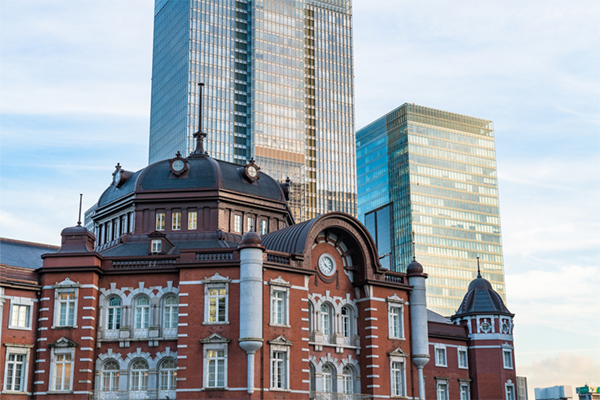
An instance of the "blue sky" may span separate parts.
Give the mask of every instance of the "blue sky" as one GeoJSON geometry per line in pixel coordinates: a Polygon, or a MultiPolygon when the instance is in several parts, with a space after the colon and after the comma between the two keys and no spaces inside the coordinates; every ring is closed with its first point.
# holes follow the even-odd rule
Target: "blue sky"
{"type": "MultiPolygon", "coordinates": [[[[517,372],[528,377],[530,388],[555,385],[600,385],[600,302],[597,294],[600,281],[600,3],[596,1],[457,1],[354,0],[356,127],[360,128],[376,118],[406,102],[493,120],[495,125],[508,306],[516,314],[515,329],[517,372]]],[[[153,2],[149,0],[107,1],[63,1],[4,0],[0,7],[0,236],[59,245],[61,229],[76,224],[79,194],[84,193],[84,209],[91,206],[110,182],[117,161],[129,170],[138,170],[147,164],[150,94],[153,2]]]]}

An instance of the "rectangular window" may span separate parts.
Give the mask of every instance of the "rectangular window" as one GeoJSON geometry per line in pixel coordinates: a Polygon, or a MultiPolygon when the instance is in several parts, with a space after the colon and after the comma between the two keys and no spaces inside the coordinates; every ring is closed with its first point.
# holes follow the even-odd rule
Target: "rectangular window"
{"type": "Polygon", "coordinates": [[[18,392],[22,392],[26,391],[27,361],[27,352],[30,350],[20,349],[21,348],[15,349],[7,348],[5,367],[4,384],[4,391],[18,392]]]}
{"type": "Polygon", "coordinates": [[[261,220],[260,223],[260,235],[264,235],[268,233],[267,222],[266,220],[261,220]]]}
{"type": "Polygon", "coordinates": [[[210,323],[222,323],[227,321],[227,289],[226,284],[212,284],[207,287],[207,298],[208,309],[206,321],[210,323]]]}
{"type": "Polygon", "coordinates": [[[31,306],[23,304],[14,304],[10,303],[12,304],[11,311],[11,315],[10,324],[9,328],[14,329],[26,329],[31,328],[31,306]]]}
{"type": "Polygon", "coordinates": [[[53,379],[52,381],[53,385],[52,390],[57,391],[70,391],[72,385],[73,363],[73,359],[72,354],[68,353],[61,354],[55,354],[53,362],[53,379]]]}
{"type": "Polygon", "coordinates": [[[159,231],[165,230],[165,213],[163,212],[158,212],[160,213],[156,213],[156,230],[159,231]]]}
{"type": "Polygon", "coordinates": [[[503,349],[503,359],[504,369],[511,369],[513,368],[512,357],[512,351],[507,349],[503,349]]]}
{"type": "Polygon", "coordinates": [[[470,400],[470,395],[469,384],[467,383],[461,383],[460,386],[460,400],[470,400]]]}
{"type": "Polygon", "coordinates": [[[196,230],[197,228],[197,212],[195,211],[191,211],[193,212],[188,212],[188,230],[196,230]]]}
{"type": "Polygon", "coordinates": [[[57,308],[58,317],[56,320],[58,326],[75,326],[76,300],[76,292],[59,292],[57,300],[57,308]]]}
{"type": "Polygon", "coordinates": [[[435,349],[435,365],[437,366],[441,366],[446,367],[447,365],[446,350],[445,346],[436,346],[435,349]]]}
{"type": "Polygon", "coordinates": [[[272,351],[271,368],[272,375],[271,382],[271,387],[279,389],[287,389],[287,375],[286,371],[287,363],[286,359],[287,357],[287,353],[283,351],[272,351]]]}
{"type": "Polygon", "coordinates": [[[392,395],[399,396],[405,396],[404,371],[404,363],[396,361],[391,363],[391,375],[392,395]]]}
{"type": "Polygon", "coordinates": [[[287,292],[280,290],[272,290],[271,303],[271,323],[278,325],[287,325],[286,310],[286,298],[287,292]]]}
{"type": "Polygon", "coordinates": [[[515,400],[515,396],[514,387],[513,385],[506,385],[506,400],[515,400]]]}
{"type": "Polygon", "coordinates": [[[240,215],[234,215],[234,232],[239,233],[243,232],[242,231],[242,216],[240,215]]]}
{"type": "Polygon", "coordinates": [[[402,307],[394,305],[389,305],[389,313],[388,317],[389,329],[389,336],[393,338],[403,338],[402,307]]]}
{"type": "Polygon", "coordinates": [[[251,231],[256,231],[255,222],[256,221],[254,217],[247,217],[247,221],[248,229],[246,230],[251,231]]]}
{"type": "Polygon", "coordinates": [[[173,212],[172,215],[172,230],[181,230],[181,212],[173,212]]]}
{"type": "Polygon", "coordinates": [[[467,351],[465,348],[458,348],[457,353],[458,351],[458,367],[462,369],[466,369],[468,368],[468,364],[467,351]]]}
{"type": "Polygon", "coordinates": [[[162,250],[162,241],[159,239],[153,239],[151,242],[151,253],[156,254],[160,253],[162,250]]]}
{"type": "Polygon", "coordinates": [[[446,381],[438,381],[437,384],[437,400],[447,400],[449,399],[448,394],[448,382],[446,381]]]}
{"type": "Polygon", "coordinates": [[[226,359],[224,350],[207,350],[206,355],[207,370],[206,377],[206,386],[215,388],[220,387],[225,387],[225,369],[226,359]]]}

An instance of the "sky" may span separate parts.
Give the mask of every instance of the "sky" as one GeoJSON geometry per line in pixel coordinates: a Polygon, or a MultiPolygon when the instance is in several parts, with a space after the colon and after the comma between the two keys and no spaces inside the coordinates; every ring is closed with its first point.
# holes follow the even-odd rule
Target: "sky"
{"type": "MultiPolygon", "coordinates": [[[[508,307],[515,315],[515,338],[517,374],[527,376],[532,400],[534,387],[589,384],[600,387],[600,193],[600,5],[599,1],[455,1],[353,0],[356,129],[407,102],[494,121],[508,307]]],[[[153,7],[152,0],[3,0],[0,6],[0,237],[60,245],[60,231],[78,221],[79,193],[83,193],[83,210],[92,206],[110,183],[116,162],[133,172],[147,165],[151,74],[153,7]]]]}

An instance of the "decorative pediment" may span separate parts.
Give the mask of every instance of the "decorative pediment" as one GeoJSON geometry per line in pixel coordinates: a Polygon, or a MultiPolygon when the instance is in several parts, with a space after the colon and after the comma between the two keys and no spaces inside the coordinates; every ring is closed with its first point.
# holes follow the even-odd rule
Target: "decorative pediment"
{"type": "Polygon", "coordinates": [[[281,286],[290,287],[292,286],[289,282],[284,280],[280,275],[279,277],[275,279],[271,279],[269,282],[270,285],[274,285],[281,286]]]}
{"type": "Polygon", "coordinates": [[[231,282],[231,279],[229,277],[225,277],[221,276],[217,271],[214,276],[208,277],[204,279],[203,283],[207,284],[208,283],[226,283],[231,282]]]}
{"type": "Polygon", "coordinates": [[[164,232],[158,231],[155,230],[147,235],[149,238],[153,239],[166,238],[166,234],[164,232]]]}
{"type": "Polygon", "coordinates": [[[401,304],[405,303],[405,300],[400,298],[395,292],[393,296],[391,296],[387,297],[388,302],[403,303],[401,304]]]}
{"type": "Polygon", "coordinates": [[[200,339],[200,342],[204,344],[227,343],[229,343],[231,340],[223,337],[216,333],[213,333],[204,339],[200,339]]]}
{"type": "Polygon", "coordinates": [[[71,281],[68,277],[66,279],[61,282],[59,282],[55,283],[54,287],[78,287],[80,286],[79,282],[75,282],[71,281]]]}
{"type": "Polygon", "coordinates": [[[408,357],[408,354],[405,352],[399,347],[388,353],[389,356],[404,357],[404,358],[408,357]]]}
{"type": "Polygon", "coordinates": [[[292,346],[292,342],[290,341],[282,335],[280,335],[274,339],[268,342],[268,343],[272,345],[287,346],[292,346]]]}
{"type": "Polygon", "coordinates": [[[78,347],[77,343],[67,338],[63,337],[61,337],[61,338],[54,342],[49,344],[48,347],[53,348],[65,348],[78,347]]]}

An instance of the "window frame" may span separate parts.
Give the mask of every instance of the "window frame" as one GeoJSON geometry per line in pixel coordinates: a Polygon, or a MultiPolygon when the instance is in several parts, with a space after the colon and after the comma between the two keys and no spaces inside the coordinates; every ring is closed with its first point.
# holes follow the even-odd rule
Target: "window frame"
{"type": "Polygon", "coordinates": [[[436,344],[434,345],[435,365],[437,367],[447,367],[447,349],[446,345],[442,344],[436,344]],[[443,362],[438,358],[438,354],[443,354],[443,362]]]}
{"type": "Polygon", "coordinates": [[[512,370],[514,368],[513,366],[512,349],[503,346],[502,350],[503,368],[512,370]]]}
{"type": "Polygon", "coordinates": [[[268,221],[264,219],[260,219],[259,222],[260,235],[264,235],[268,233],[268,221]]]}
{"type": "Polygon", "coordinates": [[[106,321],[105,330],[120,330],[122,326],[122,312],[123,302],[119,295],[112,295],[106,299],[106,321]],[[116,311],[118,322],[111,324],[111,312],[115,313],[116,311]],[[115,299],[119,299],[119,306],[111,305],[110,302],[115,299]]]}
{"type": "Polygon", "coordinates": [[[449,400],[449,381],[445,379],[439,379],[437,380],[436,381],[436,399],[439,400],[449,400]],[[440,389],[444,387],[444,398],[440,397],[440,389]]]}
{"type": "Polygon", "coordinates": [[[205,344],[203,352],[204,354],[203,361],[203,387],[213,389],[226,389],[227,387],[228,354],[227,347],[227,343],[217,343],[213,344],[205,344]],[[211,361],[215,363],[215,382],[210,382],[210,378],[211,361]],[[209,358],[209,353],[213,351],[219,352],[222,351],[224,355],[209,358]],[[219,387],[219,374],[222,372],[223,376],[223,385],[219,387]],[[218,360],[223,360],[222,371],[219,368],[218,360]],[[214,383],[214,385],[210,384],[214,383]]]}
{"type": "Polygon", "coordinates": [[[174,359],[169,357],[162,360],[159,365],[158,372],[158,391],[175,391],[177,388],[177,363],[174,359]],[[165,364],[173,362],[174,367],[165,368],[165,364]],[[167,383],[166,387],[162,385],[165,381],[165,379],[167,383]]]}
{"type": "Polygon", "coordinates": [[[468,359],[468,352],[467,347],[461,346],[460,345],[457,349],[457,360],[458,368],[461,369],[469,369],[468,364],[469,366],[468,359]],[[462,363],[461,362],[461,354],[464,354],[464,364],[462,363]]]}
{"type": "Polygon", "coordinates": [[[233,232],[235,233],[239,233],[241,234],[243,229],[242,225],[243,223],[241,214],[234,214],[233,228],[233,232]]]}
{"type": "Polygon", "coordinates": [[[190,230],[197,230],[198,214],[198,212],[196,211],[188,211],[188,222],[187,229],[190,230]]]}
{"type": "Polygon", "coordinates": [[[341,377],[342,388],[341,393],[346,394],[355,394],[357,389],[355,385],[357,373],[355,368],[352,365],[348,364],[343,367],[341,377]]]}
{"type": "Polygon", "coordinates": [[[51,367],[49,387],[49,392],[64,393],[72,392],[73,388],[73,384],[75,360],[75,348],[71,347],[64,347],[60,348],[53,348],[51,354],[51,367]],[[61,386],[59,389],[56,385],[58,366],[59,362],[56,358],[60,356],[69,356],[70,361],[62,360],[61,364],[64,366],[61,369],[62,375],[61,373],[62,379],[61,386]],[[68,388],[64,386],[66,377],[65,370],[65,366],[70,363],[70,372],[68,388]]]}
{"type": "Polygon", "coordinates": [[[136,358],[130,363],[128,370],[129,379],[128,386],[128,390],[131,392],[143,392],[148,390],[149,382],[149,372],[150,368],[149,364],[147,360],[142,358],[136,358]],[[147,368],[142,368],[134,369],[137,363],[144,363],[147,368]],[[133,375],[136,373],[137,377],[133,375]]]}
{"type": "Polygon", "coordinates": [[[256,217],[254,216],[247,216],[247,231],[255,231],[256,233],[256,217]]]}
{"type": "Polygon", "coordinates": [[[461,381],[459,383],[459,399],[462,400],[470,400],[471,396],[470,395],[470,386],[469,382],[461,381]],[[464,394],[465,396],[462,395],[464,394]]]}
{"type": "Polygon", "coordinates": [[[290,293],[289,289],[292,285],[280,278],[269,280],[270,292],[269,311],[270,317],[269,315],[270,326],[290,327],[289,320],[289,297],[290,293]],[[281,318],[276,318],[277,314],[277,306],[280,306],[281,310],[280,315],[281,318]],[[279,294],[282,298],[278,298],[279,294]]]}
{"type": "Polygon", "coordinates": [[[205,301],[204,324],[216,325],[221,324],[229,324],[229,284],[229,280],[224,281],[210,281],[205,284],[205,301]],[[216,298],[216,317],[214,321],[211,321],[211,298],[216,298]],[[222,298],[224,302],[223,306],[224,308],[224,313],[223,320],[220,319],[219,314],[219,299],[222,298]],[[222,289],[226,292],[222,295],[217,295],[215,296],[210,294],[211,290],[222,289]]]}
{"type": "Polygon", "coordinates": [[[151,302],[149,296],[143,294],[135,297],[132,302],[133,306],[133,330],[148,330],[150,326],[150,322],[151,312],[150,314],[151,302]],[[142,299],[146,299],[148,303],[146,304],[137,304],[142,299]],[[142,311],[138,316],[138,309],[142,311]],[[137,326],[139,321],[139,327],[137,326]]]}
{"type": "Polygon", "coordinates": [[[66,285],[64,286],[60,285],[55,286],[55,290],[53,328],[77,328],[78,295],[79,287],[74,285],[66,285]],[[62,304],[66,304],[65,313],[66,311],[65,323],[61,324],[61,318],[63,314],[62,304]],[[60,299],[63,294],[72,294],[74,298],[60,299]],[[72,310],[70,306],[72,303],[72,310]]]}
{"type": "Polygon", "coordinates": [[[335,366],[329,363],[325,363],[321,368],[322,390],[323,393],[337,393],[337,378],[336,374],[337,370],[336,370],[335,366]],[[323,372],[326,367],[330,372],[323,372]],[[329,382],[330,385],[328,389],[326,382],[329,382]]]}
{"type": "Polygon", "coordinates": [[[158,231],[164,231],[166,226],[166,213],[164,212],[156,212],[155,215],[155,230],[158,231]]]}
{"type": "Polygon", "coordinates": [[[106,360],[102,365],[100,376],[100,392],[114,392],[119,390],[120,366],[116,360],[111,358],[106,360]],[[106,369],[107,365],[111,364],[111,363],[116,365],[117,369],[106,369]],[[107,378],[110,383],[108,389],[106,384],[107,378]]]}
{"type": "Polygon", "coordinates": [[[388,339],[405,339],[404,314],[404,303],[401,299],[396,296],[392,297],[388,297],[387,301],[388,305],[388,339]]]}
{"type": "Polygon", "coordinates": [[[31,331],[32,329],[33,311],[34,299],[24,298],[18,297],[20,298],[11,298],[10,303],[8,325],[8,329],[23,330],[27,330],[31,331]],[[20,309],[24,307],[26,311],[24,326],[19,324],[20,309]],[[17,319],[16,324],[14,324],[15,312],[15,306],[17,309],[17,313],[16,311],[17,319]]]}
{"type": "Polygon", "coordinates": [[[3,386],[2,393],[17,393],[21,394],[29,392],[27,389],[29,373],[30,355],[31,347],[29,345],[17,346],[6,344],[3,386]],[[14,383],[15,381],[17,368],[14,367],[20,362],[21,367],[19,379],[20,381],[20,390],[14,390],[14,383]],[[9,375],[9,364],[14,364],[12,376],[9,375]],[[10,376],[12,378],[11,389],[6,389],[9,385],[8,380],[10,376]],[[17,356],[23,356],[23,361],[17,361],[17,356]],[[11,354],[15,356],[15,360],[11,362],[10,358],[11,354]]]}
{"type": "Polygon", "coordinates": [[[179,303],[178,296],[173,293],[169,293],[162,297],[162,325],[163,329],[178,329],[179,303]],[[174,299],[176,303],[167,303],[170,299],[174,299]]]}
{"type": "Polygon", "coordinates": [[[182,215],[181,211],[175,211],[171,213],[171,230],[173,231],[177,231],[181,230],[182,226],[182,215]]]}
{"type": "Polygon", "coordinates": [[[516,393],[515,386],[510,380],[506,383],[505,384],[505,399],[508,400],[516,400],[516,393]],[[509,391],[511,395],[511,397],[509,397],[509,396],[509,391]]]}

